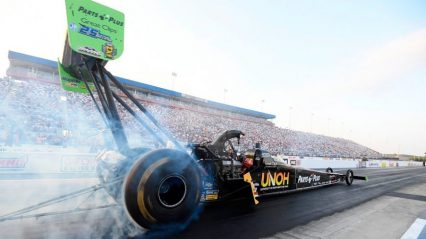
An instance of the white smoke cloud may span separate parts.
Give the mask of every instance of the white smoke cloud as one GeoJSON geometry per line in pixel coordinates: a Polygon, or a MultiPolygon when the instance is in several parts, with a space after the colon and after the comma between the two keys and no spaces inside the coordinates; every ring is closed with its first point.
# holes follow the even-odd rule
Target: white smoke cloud
{"type": "MultiPolygon", "coordinates": [[[[95,185],[99,183],[94,171],[87,172],[76,170],[66,171],[64,161],[65,157],[74,155],[71,161],[76,160],[83,155],[89,160],[94,159],[94,153],[88,154],[89,145],[104,146],[101,133],[105,128],[97,112],[88,97],[63,91],[58,85],[52,85],[32,80],[24,81],[18,81],[11,79],[0,79],[0,84],[4,90],[0,93],[0,158],[6,158],[10,155],[25,155],[27,160],[24,167],[15,170],[2,168],[0,172],[0,190],[3,194],[0,198],[0,229],[2,238],[27,238],[31,235],[36,238],[120,238],[140,234],[141,230],[135,228],[128,219],[122,208],[102,189],[73,198],[23,213],[16,214],[17,218],[7,218],[12,220],[6,220],[3,216],[18,210],[95,185]],[[62,129],[67,129],[71,134],[68,140],[63,139],[62,129]],[[39,136],[47,136],[43,141],[37,143],[39,136]],[[103,207],[107,205],[116,205],[110,207],[92,210],[92,208],[103,207]],[[32,215],[39,215],[36,217],[27,217],[32,215]],[[18,218],[21,216],[29,218],[18,218]]],[[[106,137],[110,132],[103,133],[106,137]]]]}

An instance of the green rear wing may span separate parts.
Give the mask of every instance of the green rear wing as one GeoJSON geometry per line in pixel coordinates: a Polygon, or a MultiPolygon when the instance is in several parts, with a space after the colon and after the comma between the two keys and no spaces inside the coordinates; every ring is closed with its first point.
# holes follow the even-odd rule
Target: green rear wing
{"type": "Polygon", "coordinates": [[[58,69],[63,89],[69,91],[81,93],[88,93],[88,87],[92,90],[94,87],[85,71],[91,66],[83,66],[83,59],[92,59],[100,61],[105,65],[107,61],[117,59],[122,55],[124,48],[124,29],[125,19],[123,13],[101,4],[88,0],[65,0],[68,27],[63,56],[62,63],[58,61],[58,69]],[[81,78],[87,79],[85,83],[81,78]]]}

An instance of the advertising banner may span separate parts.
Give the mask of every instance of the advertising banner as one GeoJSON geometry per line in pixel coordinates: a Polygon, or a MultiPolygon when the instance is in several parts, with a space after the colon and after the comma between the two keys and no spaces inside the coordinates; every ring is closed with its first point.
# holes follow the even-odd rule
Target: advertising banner
{"type": "Polygon", "coordinates": [[[26,169],[28,163],[28,159],[27,155],[18,153],[1,153],[0,156],[0,172],[11,171],[22,171],[26,169]]]}
{"type": "Polygon", "coordinates": [[[56,152],[25,152],[21,153],[17,152],[0,152],[0,179],[17,178],[42,177],[48,177],[52,175],[56,175],[56,177],[67,177],[67,175],[72,175],[76,176],[80,175],[91,176],[95,176],[97,162],[96,159],[95,154],[84,153],[74,154],[56,152]]]}
{"type": "Polygon", "coordinates": [[[91,155],[64,155],[63,157],[62,155],[61,166],[61,172],[95,172],[96,170],[96,158],[91,155]]]}

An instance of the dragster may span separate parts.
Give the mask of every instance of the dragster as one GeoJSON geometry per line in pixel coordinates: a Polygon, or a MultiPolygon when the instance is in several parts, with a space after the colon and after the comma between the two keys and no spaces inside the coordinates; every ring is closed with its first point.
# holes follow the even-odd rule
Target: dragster
{"type": "Polygon", "coordinates": [[[58,63],[63,89],[77,92],[85,92],[89,94],[106,125],[111,131],[116,147],[98,156],[99,162],[97,169],[100,182],[99,188],[105,189],[108,193],[126,213],[134,224],[147,229],[165,227],[179,223],[187,224],[194,220],[194,214],[202,204],[226,200],[238,194],[249,199],[254,204],[258,204],[263,196],[287,193],[316,188],[343,182],[350,186],[354,180],[368,180],[363,176],[355,176],[352,170],[347,170],[346,174],[335,173],[330,168],[323,172],[290,166],[275,158],[258,144],[253,148],[241,153],[238,149],[240,140],[245,134],[239,130],[229,130],[224,132],[213,142],[206,141],[188,145],[181,145],[154,117],[105,67],[108,61],[117,59],[123,50],[125,18],[123,13],[92,1],[82,0],[66,0],[68,27],[62,61],[58,63]],[[117,105],[121,105],[155,140],[160,147],[154,148],[145,147],[139,148],[130,148],[117,105]],[[104,29],[114,29],[113,33],[104,29]],[[171,143],[173,147],[166,147],[171,143]]]}
{"type": "Polygon", "coordinates": [[[176,223],[186,223],[191,220],[191,216],[199,204],[208,204],[229,199],[242,198],[250,199],[255,206],[263,196],[288,193],[311,189],[344,182],[348,185],[352,184],[354,180],[367,180],[366,176],[355,176],[352,170],[347,170],[346,174],[334,173],[330,167],[325,172],[290,166],[282,161],[272,157],[268,151],[261,149],[259,142],[253,149],[242,152],[238,152],[240,138],[245,134],[239,130],[229,130],[224,132],[213,142],[207,141],[186,146],[187,151],[168,149],[149,150],[134,159],[124,159],[118,163],[110,164],[106,162],[115,157],[105,157],[100,161],[99,168],[101,182],[112,182],[125,174],[125,180],[108,188],[110,194],[118,199],[121,191],[124,195],[124,206],[132,220],[138,225],[147,228],[176,223]]]}

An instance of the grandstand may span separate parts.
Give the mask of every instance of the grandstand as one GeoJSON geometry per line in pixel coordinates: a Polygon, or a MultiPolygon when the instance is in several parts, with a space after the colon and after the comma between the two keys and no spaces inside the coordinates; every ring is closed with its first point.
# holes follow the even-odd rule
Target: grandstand
{"type": "MultiPolygon", "coordinates": [[[[2,90],[0,94],[0,145],[13,146],[22,144],[41,145],[56,145],[60,147],[72,147],[85,148],[91,152],[95,152],[108,145],[108,133],[93,103],[88,95],[62,91],[60,84],[56,62],[16,52],[9,51],[9,59],[10,65],[7,71],[7,77],[0,80],[0,86],[2,90]]],[[[163,126],[167,129],[181,142],[199,142],[203,140],[211,140],[219,133],[228,129],[239,129],[246,133],[241,145],[243,149],[251,148],[255,142],[262,141],[263,147],[270,150],[272,154],[308,156],[355,158],[377,158],[381,156],[378,152],[348,140],[318,135],[286,129],[275,126],[270,120],[276,118],[274,115],[202,99],[174,91],[118,77],[119,81],[125,85],[155,116],[163,126]]],[[[137,125],[124,109],[119,108],[131,144],[135,146],[141,144],[154,143],[144,137],[147,133],[137,125]]]]}

